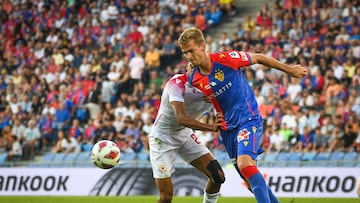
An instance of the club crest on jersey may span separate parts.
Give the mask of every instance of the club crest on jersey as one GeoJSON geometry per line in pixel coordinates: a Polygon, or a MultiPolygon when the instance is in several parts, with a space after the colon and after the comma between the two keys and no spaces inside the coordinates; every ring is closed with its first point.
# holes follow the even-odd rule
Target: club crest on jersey
{"type": "Polygon", "coordinates": [[[167,171],[167,167],[165,163],[161,163],[163,164],[160,164],[159,169],[159,171],[163,173],[167,171]]]}
{"type": "Polygon", "coordinates": [[[219,58],[225,58],[225,55],[222,53],[220,53],[219,56],[219,58]]]}
{"type": "Polygon", "coordinates": [[[222,82],[224,81],[224,74],[222,70],[218,69],[216,70],[215,71],[215,79],[216,79],[222,82]]]}
{"type": "Polygon", "coordinates": [[[246,129],[244,129],[240,131],[237,137],[237,141],[239,142],[244,141],[245,141],[244,144],[245,144],[245,147],[248,143],[247,140],[249,140],[249,138],[250,132],[246,129]],[[246,142],[247,142],[246,145],[245,143],[246,142]]]}

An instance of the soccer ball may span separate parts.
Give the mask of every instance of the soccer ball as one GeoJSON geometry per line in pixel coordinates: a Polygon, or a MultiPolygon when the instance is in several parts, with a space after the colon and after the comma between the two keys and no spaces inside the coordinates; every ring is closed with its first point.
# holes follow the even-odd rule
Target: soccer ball
{"type": "Polygon", "coordinates": [[[108,169],[112,168],[117,165],[120,159],[120,150],[115,143],[109,140],[101,140],[94,145],[92,149],[91,156],[93,163],[98,167],[102,169],[108,169]]]}

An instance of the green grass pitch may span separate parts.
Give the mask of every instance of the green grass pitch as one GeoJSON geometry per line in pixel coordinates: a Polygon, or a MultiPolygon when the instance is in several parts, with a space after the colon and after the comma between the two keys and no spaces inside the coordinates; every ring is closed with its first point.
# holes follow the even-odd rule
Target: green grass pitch
{"type": "MultiPolygon", "coordinates": [[[[103,197],[87,196],[83,197],[73,196],[62,197],[56,196],[0,196],[0,202],[3,203],[67,203],[157,203],[157,197],[153,196],[130,196],[122,197],[124,196],[110,197],[103,197]]],[[[356,198],[351,199],[351,198],[346,199],[338,198],[280,198],[280,203],[333,203],[359,203],[360,200],[356,198]]],[[[220,197],[217,203],[256,203],[255,198],[240,198],[220,197]]],[[[202,197],[174,197],[173,203],[198,203],[202,202],[202,197]]]]}

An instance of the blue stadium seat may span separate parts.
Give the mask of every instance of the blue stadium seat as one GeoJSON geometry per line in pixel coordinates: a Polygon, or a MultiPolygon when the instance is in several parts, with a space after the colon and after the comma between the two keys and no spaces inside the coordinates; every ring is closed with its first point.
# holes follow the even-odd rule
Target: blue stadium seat
{"type": "Polygon", "coordinates": [[[63,160],[63,164],[60,166],[65,167],[73,167],[76,159],[79,154],[77,153],[68,153],[70,154],[66,154],[63,160]]]}
{"type": "Polygon", "coordinates": [[[30,162],[32,163],[27,164],[27,167],[32,168],[39,168],[47,166],[46,167],[48,166],[46,165],[42,163],[34,162],[30,162]]]}
{"type": "Polygon", "coordinates": [[[321,152],[323,153],[318,153],[316,157],[315,158],[316,164],[315,162],[316,166],[325,167],[323,166],[328,166],[328,162],[330,159],[331,153],[329,152],[321,152]]]}
{"type": "Polygon", "coordinates": [[[340,166],[339,161],[342,161],[345,154],[344,152],[332,152],[330,155],[329,159],[329,163],[328,166],[340,166]]]}
{"type": "Polygon", "coordinates": [[[264,163],[265,165],[263,166],[273,166],[275,161],[277,160],[278,154],[278,153],[273,152],[271,153],[266,155],[264,158],[265,163],[264,163]]]}
{"type": "Polygon", "coordinates": [[[4,166],[6,164],[7,158],[7,153],[5,152],[3,153],[1,153],[0,156],[0,166],[4,166]]]}
{"type": "Polygon", "coordinates": [[[45,162],[52,162],[55,156],[55,154],[53,153],[47,153],[43,156],[42,161],[45,162]]]}
{"type": "Polygon", "coordinates": [[[343,161],[341,165],[341,166],[346,167],[353,167],[355,165],[354,160],[356,160],[356,159],[358,155],[358,153],[356,152],[348,152],[344,154],[343,161]]]}
{"type": "Polygon", "coordinates": [[[129,167],[131,168],[136,166],[135,163],[136,165],[136,160],[137,156],[136,153],[128,153],[125,152],[121,153],[120,161],[118,167],[125,168],[129,167]]]}
{"type": "Polygon", "coordinates": [[[258,167],[262,167],[266,166],[266,164],[264,160],[265,160],[265,155],[266,157],[265,153],[260,154],[257,158],[257,165],[258,167]]]}
{"type": "Polygon", "coordinates": [[[299,167],[301,164],[303,153],[301,152],[295,152],[291,153],[291,154],[288,160],[288,165],[286,166],[291,167],[299,167]]]}
{"type": "Polygon", "coordinates": [[[75,166],[78,167],[92,167],[95,165],[92,162],[91,157],[89,152],[83,152],[79,153],[75,160],[75,166]]]}
{"type": "Polygon", "coordinates": [[[289,152],[280,152],[277,157],[276,159],[277,163],[276,161],[272,166],[281,167],[286,167],[287,165],[287,163],[286,163],[289,159],[291,155],[291,153],[289,152]]]}
{"type": "Polygon", "coordinates": [[[316,166],[315,162],[315,158],[317,154],[316,152],[308,152],[304,153],[304,154],[302,158],[303,164],[303,166],[308,167],[312,167],[316,166]]]}
{"type": "Polygon", "coordinates": [[[53,167],[52,161],[53,162],[55,155],[55,153],[49,153],[51,152],[47,153],[42,157],[42,161],[39,163],[34,163],[30,166],[28,167],[53,167]]]}
{"type": "Polygon", "coordinates": [[[47,166],[50,167],[60,167],[63,163],[64,158],[66,154],[62,153],[56,153],[53,158],[52,163],[47,166]]]}
{"type": "Polygon", "coordinates": [[[149,158],[149,153],[143,152],[141,152],[137,154],[137,167],[140,168],[151,168],[151,166],[149,158]]]}

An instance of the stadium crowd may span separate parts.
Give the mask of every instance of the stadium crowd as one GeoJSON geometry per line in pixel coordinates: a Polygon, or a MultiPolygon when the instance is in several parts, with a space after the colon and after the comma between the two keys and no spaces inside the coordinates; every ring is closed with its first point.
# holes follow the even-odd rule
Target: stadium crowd
{"type": "MultiPolygon", "coordinates": [[[[176,0],[166,1],[122,0],[100,1],[93,0],[71,1],[47,0],[25,1],[5,1],[0,6],[0,66],[1,70],[0,83],[0,151],[8,151],[8,160],[30,160],[37,153],[44,151],[63,153],[90,151],[93,144],[102,139],[114,140],[123,152],[141,152],[149,150],[147,136],[158,110],[162,90],[167,79],[178,72],[184,72],[186,64],[176,43],[178,35],[184,28],[196,26],[206,33],[209,27],[217,26],[223,18],[232,19],[235,9],[228,1],[196,1],[176,0]]],[[[254,19],[250,15],[230,33],[223,33],[220,39],[212,39],[210,35],[206,35],[209,51],[215,52],[233,49],[267,54],[283,62],[301,64],[309,69],[309,75],[302,80],[291,78],[280,72],[257,64],[243,70],[255,92],[264,121],[263,147],[267,153],[285,151],[319,152],[330,151],[360,151],[359,119],[360,115],[360,6],[358,1],[338,0],[321,0],[317,1],[303,0],[285,0],[276,2],[271,7],[265,4],[254,19]]],[[[212,150],[225,150],[218,133],[197,132],[199,139],[212,150]]],[[[214,122],[214,112],[210,112],[201,119],[205,122],[214,122]]]]}

